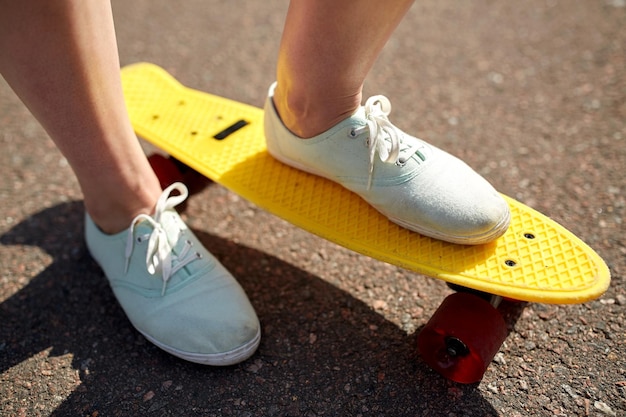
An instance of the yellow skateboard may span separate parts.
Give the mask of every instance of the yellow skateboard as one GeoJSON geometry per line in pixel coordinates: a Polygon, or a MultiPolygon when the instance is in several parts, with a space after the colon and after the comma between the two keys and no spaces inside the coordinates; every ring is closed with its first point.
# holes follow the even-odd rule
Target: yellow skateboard
{"type": "Polygon", "coordinates": [[[463,383],[478,382],[507,335],[506,325],[496,308],[501,298],[543,303],[581,303],[597,298],[605,292],[610,282],[610,273],[602,259],[576,236],[545,216],[506,196],[512,212],[512,223],[506,234],[493,243],[477,246],[468,246],[446,243],[411,232],[391,222],[355,194],[328,180],[296,170],[273,159],[266,150],[262,124],[263,112],[258,108],[184,87],[164,70],[152,64],[140,63],[123,68],[122,75],[125,96],[132,123],[138,135],[198,172],[272,213],[308,231],[359,253],[429,276],[446,281],[460,291],[448,297],[419,335],[418,347],[423,358],[430,366],[448,378],[463,383]],[[482,298],[462,289],[471,289],[490,296],[482,298]]]}

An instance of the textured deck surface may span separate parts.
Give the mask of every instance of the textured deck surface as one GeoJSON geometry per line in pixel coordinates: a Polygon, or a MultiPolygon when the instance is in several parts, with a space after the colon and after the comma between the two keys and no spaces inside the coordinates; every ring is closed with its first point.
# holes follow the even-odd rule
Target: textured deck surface
{"type": "Polygon", "coordinates": [[[356,195],[329,181],[291,168],[276,161],[267,153],[264,142],[261,109],[184,87],[162,69],[151,64],[136,64],[124,68],[122,74],[128,109],[137,134],[210,178],[263,208],[306,230],[360,253],[412,270],[457,284],[521,300],[550,303],[577,303],[596,298],[606,290],[610,281],[609,271],[602,259],[584,243],[555,222],[515,200],[506,197],[512,211],[512,223],[506,234],[494,243],[478,246],[465,246],[446,243],[408,231],[390,222],[356,195]],[[226,136],[221,141],[213,137],[226,136]]]}

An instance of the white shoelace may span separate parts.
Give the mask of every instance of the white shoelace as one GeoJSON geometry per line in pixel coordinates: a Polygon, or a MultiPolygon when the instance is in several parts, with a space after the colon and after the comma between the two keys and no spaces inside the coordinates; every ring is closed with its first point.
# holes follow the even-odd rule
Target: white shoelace
{"type": "MultiPolygon", "coordinates": [[[[162,295],[164,295],[168,281],[176,272],[200,256],[198,253],[192,251],[193,242],[187,241],[178,255],[173,255],[173,249],[168,238],[166,231],[161,222],[161,218],[164,212],[183,202],[188,196],[187,188],[182,183],[174,183],[165,189],[157,201],[154,217],[144,214],[137,215],[132,221],[128,235],[125,254],[126,259],[125,272],[128,272],[129,264],[135,244],[148,240],[148,247],[146,255],[146,267],[151,276],[160,273],[163,282],[162,295]],[[136,225],[143,221],[148,222],[153,228],[152,232],[134,237],[134,230],[136,225]],[[169,196],[175,189],[181,195],[169,196]]],[[[172,242],[178,241],[179,235],[172,236],[172,242]]]]}
{"type": "Polygon", "coordinates": [[[351,130],[350,136],[355,137],[363,133],[366,129],[370,131],[367,144],[370,151],[370,158],[368,184],[368,191],[371,187],[373,176],[374,164],[376,153],[382,162],[392,164],[403,165],[412,155],[416,154],[423,161],[427,158],[418,150],[424,146],[420,141],[413,141],[414,143],[408,144],[407,136],[398,128],[389,121],[388,116],[391,111],[391,104],[388,98],[381,95],[369,97],[364,107],[367,125],[351,130]]]}

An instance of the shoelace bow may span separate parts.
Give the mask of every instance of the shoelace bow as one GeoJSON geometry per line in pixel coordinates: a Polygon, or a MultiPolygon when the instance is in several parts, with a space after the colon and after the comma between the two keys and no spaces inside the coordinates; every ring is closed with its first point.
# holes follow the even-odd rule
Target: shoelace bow
{"type": "MultiPolygon", "coordinates": [[[[182,183],[174,183],[165,189],[157,201],[154,216],[140,214],[133,219],[128,235],[125,254],[126,260],[125,270],[127,274],[135,242],[140,243],[148,239],[148,246],[146,257],[146,267],[151,276],[160,272],[163,281],[162,294],[164,296],[168,280],[178,271],[200,256],[191,250],[193,244],[187,240],[178,255],[173,255],[173,249],[168,238],[166,231],[161,222],[161,218],[164,212],[183,202],[188,196],[187,188],[182,183]],[[134,230],[137,224],[147,221],[152,227],[152,232],[134,237],[134,230]],[[169,196],[175,190],[181,194],[174,196],[169,196]],[[173,265],[176,260],[176,266],[173,265]]],[[[175,243],[178,239],[178,235],[172,238],[175,243]]]]}
{"type": "Polygon", "coordinates": [[[382,162],[386,163],[402,165],[413,155],[417,154],[422,161],[426,159],[424,155],[418,151],[424,145],[417,141],[409,146],[405,141],[406,135],[398,128],[389,121],[388,116],[391,111],[391,104],[388,98],[381,95],[369,97],[364,107],[365,111],[365,116],[367,124],[359,128],[354,129],[349,133],[353,138],[368,130],[369,134],[367,145],[370,151],[368,186],[368,191],[371,187],[373,176],[374,164],[376,153],[382,162]]]}

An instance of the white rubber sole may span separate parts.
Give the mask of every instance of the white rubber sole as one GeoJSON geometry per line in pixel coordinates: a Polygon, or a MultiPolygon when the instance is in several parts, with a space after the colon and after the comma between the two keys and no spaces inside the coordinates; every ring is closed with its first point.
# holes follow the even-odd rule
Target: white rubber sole
{"type": "MultiPolygon", "coordinates": [[[[404,222],[393,217],[384,212],[376,209],[391,221],[402,227],[417,233],[436,239],[452,243],[466,245],[477,245],[489,243],[495,240],[506,232],[510,223],[510,212],[507,211],[506,217],[502,218],[499,223],[489,230],[483,233],[479,234],[465,236],[459,235],[444,234],[432,229],[421,228],[417,225],[404,222]]],[[[336,180],[310,167],[302,165],[279,154],[273,152],[268,148],[270,155],[280,162],[302,171],[328,179],[335,182],[336,180]]]]}
{"type": "Polygon", "coordinates": [[[206,354],[182,351],[162,343],[148,335],[140,331],[144,337],[156,346],[168,353],[172,355],[190,362],[211,366],[228,366],[237,364],[247,359],[254,354],[260,344],[261,336],[260,328],[254,338],[247,343],[231,351],[211,354],[206,354]]]}
{"type": "Polygon", "coordinates": [[[507,211],[507,216],[500,220],[500,222],[490,230],[480,234],[465,236],[460,236],[439,233],[429,229],[421,229],[411,224],[407,224],[401,221],[395,219],[381,212],[384,215],[391,221],[407,229],[432,238],[456,244],[467,245],[479,245],[492,242],[504,234],[508,228],[511,220],[510,212],[507,211]]]}

